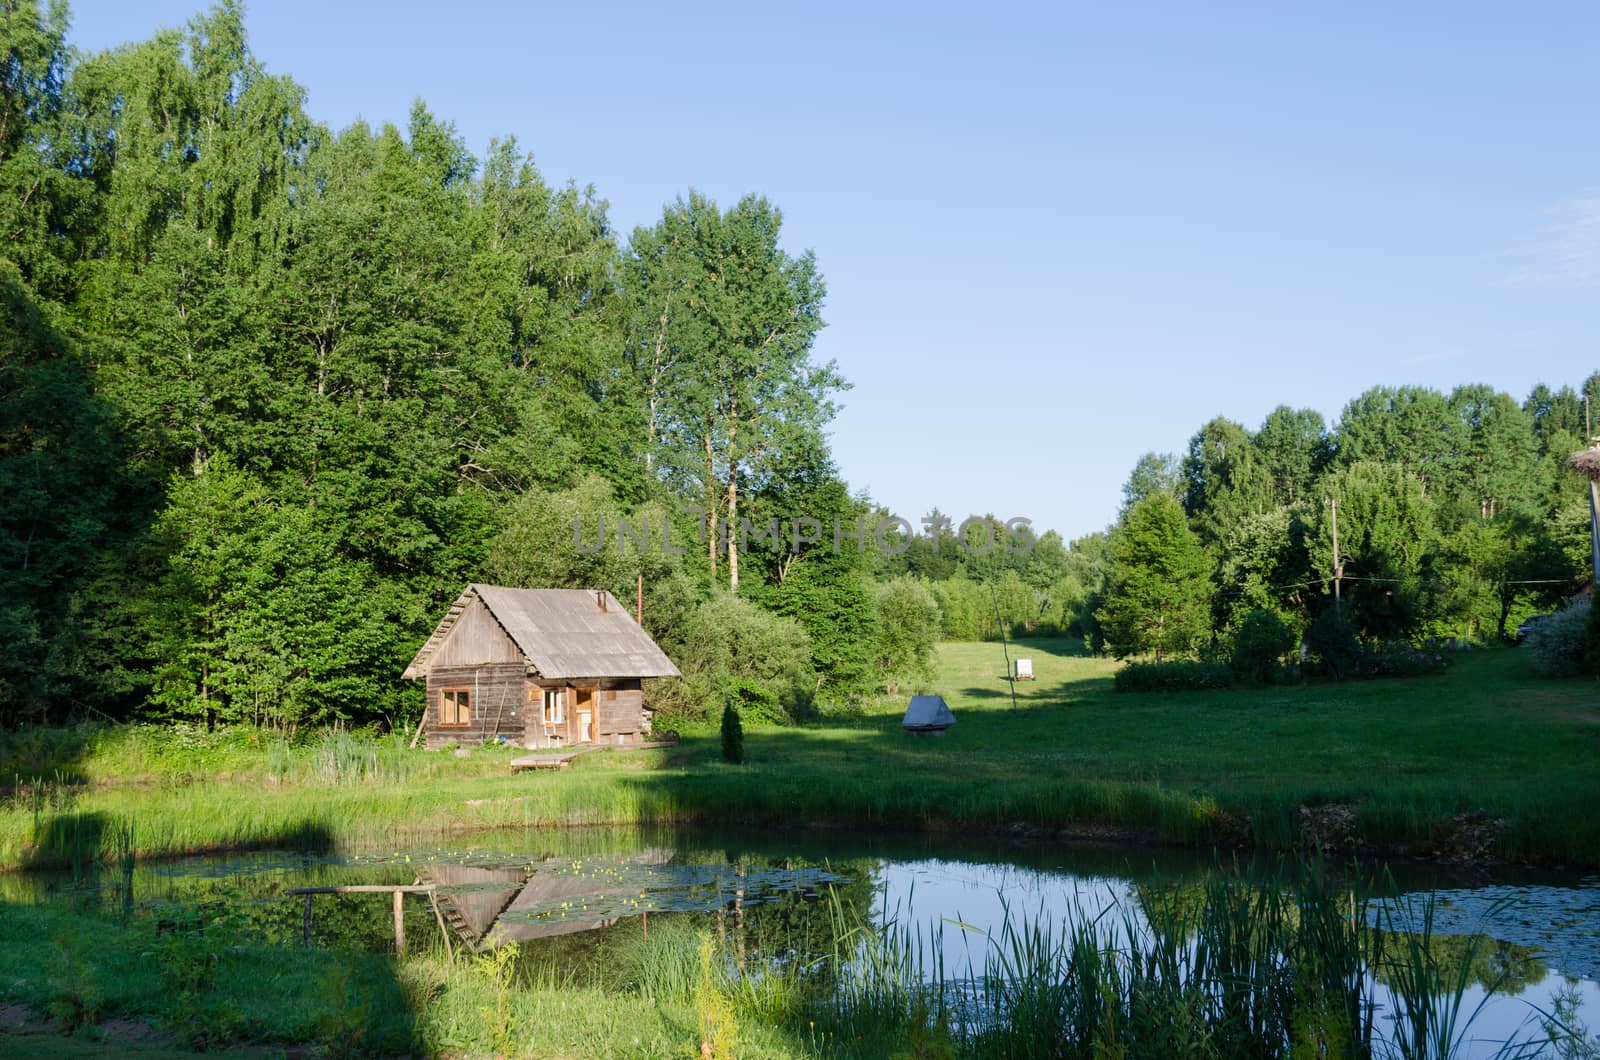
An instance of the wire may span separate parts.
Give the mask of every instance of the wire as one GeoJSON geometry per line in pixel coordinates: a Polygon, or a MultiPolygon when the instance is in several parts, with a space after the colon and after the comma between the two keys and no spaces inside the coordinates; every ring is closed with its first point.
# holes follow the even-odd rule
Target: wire
{"type": "Polygon", "coordinates": [[[998,605],[998,599],[992,579],[989,585],[997,622],[997,626],[1001,636],[1007,672],[1007,679],[1009,683],[1013,710],[1017,709],[1015,678],[1012,669],[1005,629],[1005,624],[998,605]]]}

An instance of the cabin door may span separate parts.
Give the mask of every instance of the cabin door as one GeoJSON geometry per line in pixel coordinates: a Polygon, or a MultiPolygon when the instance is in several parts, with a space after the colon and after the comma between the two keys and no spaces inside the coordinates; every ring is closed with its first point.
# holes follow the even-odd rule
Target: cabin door
{"type": "Polygon", "coordinates": [[[595,742],[595,690],[591,687],[576,687],[575,692],[575,708],[574,712],[577,728],[576,741],[588,743],[595,742]]]}

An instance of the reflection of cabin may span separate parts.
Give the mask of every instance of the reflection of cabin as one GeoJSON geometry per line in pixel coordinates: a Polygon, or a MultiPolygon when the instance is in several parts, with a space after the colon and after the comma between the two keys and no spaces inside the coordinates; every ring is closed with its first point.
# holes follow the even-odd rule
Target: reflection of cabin
{"type": "Polygon", "coordinates": [[[676,667],[611,594],[603,590],[521,589],[472,584],[462,594],[404,672],[405,679],[427,679],[426,746],[434,748],[450,743],[474,744],[501,737],[530,748],[602,743],[624,745],[649,739],[650,713],[643,700],[642,678],[680,675],[676,667]]]}
{"type": "MultiPolygon", "coordinates": [[[[557,917],[546,921],[537,914],[564,900],[579,904],[588,899],[626,898],[638,893],[635,886],[603,882],[570,872],[550,871],[542,867],[496,867],[465,865],[432,865],[423,867],[422,878],[441,889],[437,892],[441,912],[461,942],[475,951],[493,948],[512,942],[524,942],[607,927],[616,922],[616,917],[599,915],[594,918],[557,917]]],[[[672,850],[648,849],[623,860],[633,864],[665,864],[673,858],[672,850]]]]}

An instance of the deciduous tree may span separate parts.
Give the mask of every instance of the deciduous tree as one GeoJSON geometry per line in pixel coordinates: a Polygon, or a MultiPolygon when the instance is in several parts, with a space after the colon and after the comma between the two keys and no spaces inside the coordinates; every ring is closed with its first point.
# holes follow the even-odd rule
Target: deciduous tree
{"type": "Polygon", "coordinates": [[[1125,522],[1111,537],[1106,599],[1097,616],[1109,647],[1120,657],[1153,652],[1158,662],[1168,655],[1194,651],[1207,632],[1211,596],[1210,563],[1176,499],[1159,493],[1134,505],[1125,522]]]}

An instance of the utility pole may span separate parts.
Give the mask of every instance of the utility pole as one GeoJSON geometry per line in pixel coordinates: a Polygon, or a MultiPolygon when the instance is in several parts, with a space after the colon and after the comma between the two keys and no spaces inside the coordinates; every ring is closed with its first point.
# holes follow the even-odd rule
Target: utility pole
{"type": "Polygon", "coordinates": [[[1001,614],[993,581],[991,580],[989,585],[998,628],[1001,636],[1013,712],[1017,709],[1017,703],[1015,681],[1015,676],[1009,656],[1009,650],[1003,618],[1001,614]]]}
{"type": "Polygon", "coordinates": [[[1342,616],[1341,583],[1342,579],[1342,563],[1339,550],[1337,526],[1337,497],[1329,498],[1331,517],[1333,575],[1336,612],[1342,616]]]}

